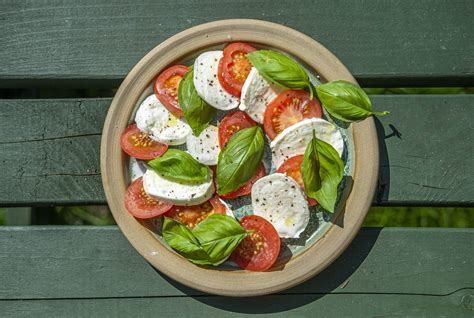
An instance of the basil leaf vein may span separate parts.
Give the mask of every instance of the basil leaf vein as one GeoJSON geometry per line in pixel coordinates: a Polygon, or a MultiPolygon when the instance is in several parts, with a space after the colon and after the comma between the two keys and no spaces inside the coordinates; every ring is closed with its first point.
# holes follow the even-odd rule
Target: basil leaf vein
{"type": "Polygon", "coordinates": [[[184,117],[191,128],[194,135],[197,136],[206,128],[212,120],[216,112],[214,108],[206,103],[198,94],[194,85],[193,78],[194,70],[191,68],[184,76],[180,82],[178,90],[178,97],[179,103],[183,111],[184,117]]]}
{"type": "Polygon", "coordinates": [[[205,220],[196,225],[192,232],[198,240],[201,245],[203,250],[208,254],[209,258],[214,265],[216,265],[229,256],[243,239],[247,236],[246,232],[235,219],[226,215],[215,214],[210,216],[205,220]]]}
{"type": "Polygon", "coordinates": [[[355,122],[363,120],[372,115],[379,115],[381,116],[389,114],[389,112],[374,112],[372,109],[372,104],[368,96],[359,86],[344,80],[336,80],[316,87],[317,94],[323,105],[330,114],[335,118],[348,122],[355,122]]]}
{"type": "Polygon", "coordinates": [[[304,183],[305,191],[313,193],[317,191],[321,188],[320,165],[319,157],[317,149],[317,143],[315,135],[315,131],[313,129],[313,137],[306,149],[303,157],[302,166],[301,164],[302,178],[304,183]]]}
{"type": "Polygon", "coordinates": [[[200,163],[189,154],[183,151],[177,149],[169,148],[163,155],[148,162],[148,165],[157,173],[164,178],[171,181],[188,184],[199,184],[208,181],[211,176],[210,169],[205,165],[200,163]]]}
{"type": "Polygon", "coordinates": [[[163,227],[162,232],[163,238],[169,245],[171,247],[176,250],[182,255],[192,262],[199,265],[212,265],[208,255],[204,249],[201,246],[199,242],[188,228],[184,225],[168,217],[164,217],[163,227]]]}
{"type": "Polygon", "coordinates": [[[305,187],[305,191],[308,196],[318,201],[322,208],[332,213],[334,212],[336,202],[338,193],[338,187],[344,175],[344,164],[337,151],[328,143],[314,137],[313,138],[309,145],[307,146],[303,160],[301,171],[305,187]],[[314,177],[315,172],[308,169],[314,169],[314,164],[315,156],[313,150],[315,148],[317,152],[317,158],[319,162],[319,170],[320,186],[318,187],[316,182],[310,179],[314,177]]]}
{"type": "Polygon", "coordinates": [[[263,158],[264,146],[264,136],[261,128],[255,125],[254,127],[243,129],[234,134],[229,140],[219,155],[217,167],[217,192],[222,195],[233,191],[239,188],[247,182],[255,173],[263,158]]]}
{"type": "Polygon", "coordinates": [[[301,65],[291,58],[284,54],[276,51],[268,50],[259,50],[247,54],[247,57],[258,71],[260,75],[270,82],[276,83],[278,85],[285,88],[298,89],[302,89],[309,88],[312,99],[313,93],[313,87],[311,84],[308,74],[301,65]]]}

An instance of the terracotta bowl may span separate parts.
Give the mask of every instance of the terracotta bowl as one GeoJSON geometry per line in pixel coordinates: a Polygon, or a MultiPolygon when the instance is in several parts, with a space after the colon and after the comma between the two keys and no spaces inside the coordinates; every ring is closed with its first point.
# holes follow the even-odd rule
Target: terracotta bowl
{"type": "Polygon", "coordinates": [[[378,166],[378,149],[375,125],[372,118],[351,125],[351,141],[353,145],[352,184],[343,202],[339,204],[339,211],[323,234],[308,244],[299,252],[284,263],[267,272],[250,272],[236,269],[199,267],[189,262],[163,244],[159,237],[127,212],[124,206],[124,194],[129,183],[128,158],[121,150],[119,140],[144,92],[148,89],[159,72],[171,64],[186,60],[195,53],[206,48],[222,46],[226,43],[237,41],[249,42],[261,47],[269,47],[284,51],[298,59],[309,69],[320,76],[322,82],[342,79],[356,83],[355,79],[341,62],[330,52],[319,43],[307,36],[292,29],[276,24],[262,21],[238,19],[218,21],[197,26],[184,31],[168,39],[149,52],[129,73],[118,90],[111,104],[104,126],[101,147],[101,167],[103,184],[108,203],[117,223],[124,234],[134,247],[147,261],[164,274],[187,286],[209,293],[232,296],[249,296],[273,293],[292,287],[319,273],[338,257],[353,239],[359,230],[372,201],[376,185],[378,166]]]}

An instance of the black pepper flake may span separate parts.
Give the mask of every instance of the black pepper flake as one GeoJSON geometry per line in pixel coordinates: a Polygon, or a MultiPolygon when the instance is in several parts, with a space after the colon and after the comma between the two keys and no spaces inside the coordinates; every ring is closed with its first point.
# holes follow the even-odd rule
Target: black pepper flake
{"type": "Polygon", "coordinates": [[[202,66],[203,64],[201,61],[200,65],[202,66]]]}
{"type": "Polygon", "coordinates": [[[257,204],[259,201],[258,197],[256,200],[257,204]]]}
{"type": "Polygon", "coordinates": [[[194,198],[196,195],[196,193],[192,193],[194,194],[191,194],[191,198],[194,198]]]}
{"type": "Polygon", "coordinates": [[[205,138],[210,138],[210,135],[208,134],[204,135],[207,137],[205,138]]]}
{"type": "Polygon", "coordinates": [[[293,185],[290,187],[293,189],[297,188],[293,185]]]}

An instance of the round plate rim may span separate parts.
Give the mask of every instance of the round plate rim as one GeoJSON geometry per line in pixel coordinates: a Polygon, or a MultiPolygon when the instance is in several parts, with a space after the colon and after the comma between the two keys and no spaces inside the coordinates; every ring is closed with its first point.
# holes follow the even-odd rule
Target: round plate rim
{"type": "Polygon", "coordinates": [[[277,24],[265,21],[246,19],[232,19],[206,23],[190,28],[171,37],[154,48],[137,63],[125,78],[112,101],[104,125],[101,143],[100,158],[103,185],[108,204],[117,223],[123,233],[138,252],[152,265],[166,275],[187,286],[209,293],[230,296],[253,296],[274,293],[297,285],[322,271],[344,251],[359,231],[374,196],[378,174],[378,146],[376,130],[373,118],[352,124],[355,153],[354,177],[351,191],[339,216],[329,230],[316,242],[305,251],[284,265],[267,272],[228,271],[217,268],[205,268],[194,265],[172,251],[155,238],[153,234],[127,212],[124,205],[124,195],[128,182],[126,158],[120,148],[120,137],[142,92],[159,72],[164,67],[197,50],[214,45],[234,41],[254,42],[283,50],[297,57],[328,81],[342,79],[358,84],[345,66],[329,51],[313,39],[293,29],[277,24]]]}

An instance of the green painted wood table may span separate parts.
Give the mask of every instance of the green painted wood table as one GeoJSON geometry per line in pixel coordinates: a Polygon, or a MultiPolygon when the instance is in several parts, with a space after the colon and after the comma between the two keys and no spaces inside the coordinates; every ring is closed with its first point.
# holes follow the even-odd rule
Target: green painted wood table
{"type": "MultiPolygon", "coordinates": [[[[168,37],[193,25],[224,18],[255,18],[284,24],[308,34],[336,54],[348,67],[363,87],[474,87],[474,5],[472,1],[332,1],[178,1],[62,1],[46,0],[41,1],[0,1],[0,177],[0,207],[106,204],[99,172],[99,146],[103,122],[111,100],[107,97],[82,97],[78,92],[94,89],[101,96],[100,89],[115,89],[133,65],[149,50],[168,37]]],[[[15,227],[0,227],[0,316],[66,317],[147,316],[208,317],[265,315],[306,317],[403,317],[474,317],[474,230],[468,229],[389,228],[377,229],[364,228],[344,254],[320,275],[297,287],[271,296],[237,299],[207,295],[185,287],[158,273],[140,257],[115,227],[35,226],[15,227]]],[[[377,120],[380,150],[379,184],[373,205],[394,206],[474,206],[474,123],[474,94],[458,95],[371,95],[376,109],[390,110],[392,115],[377,120]]]]}

